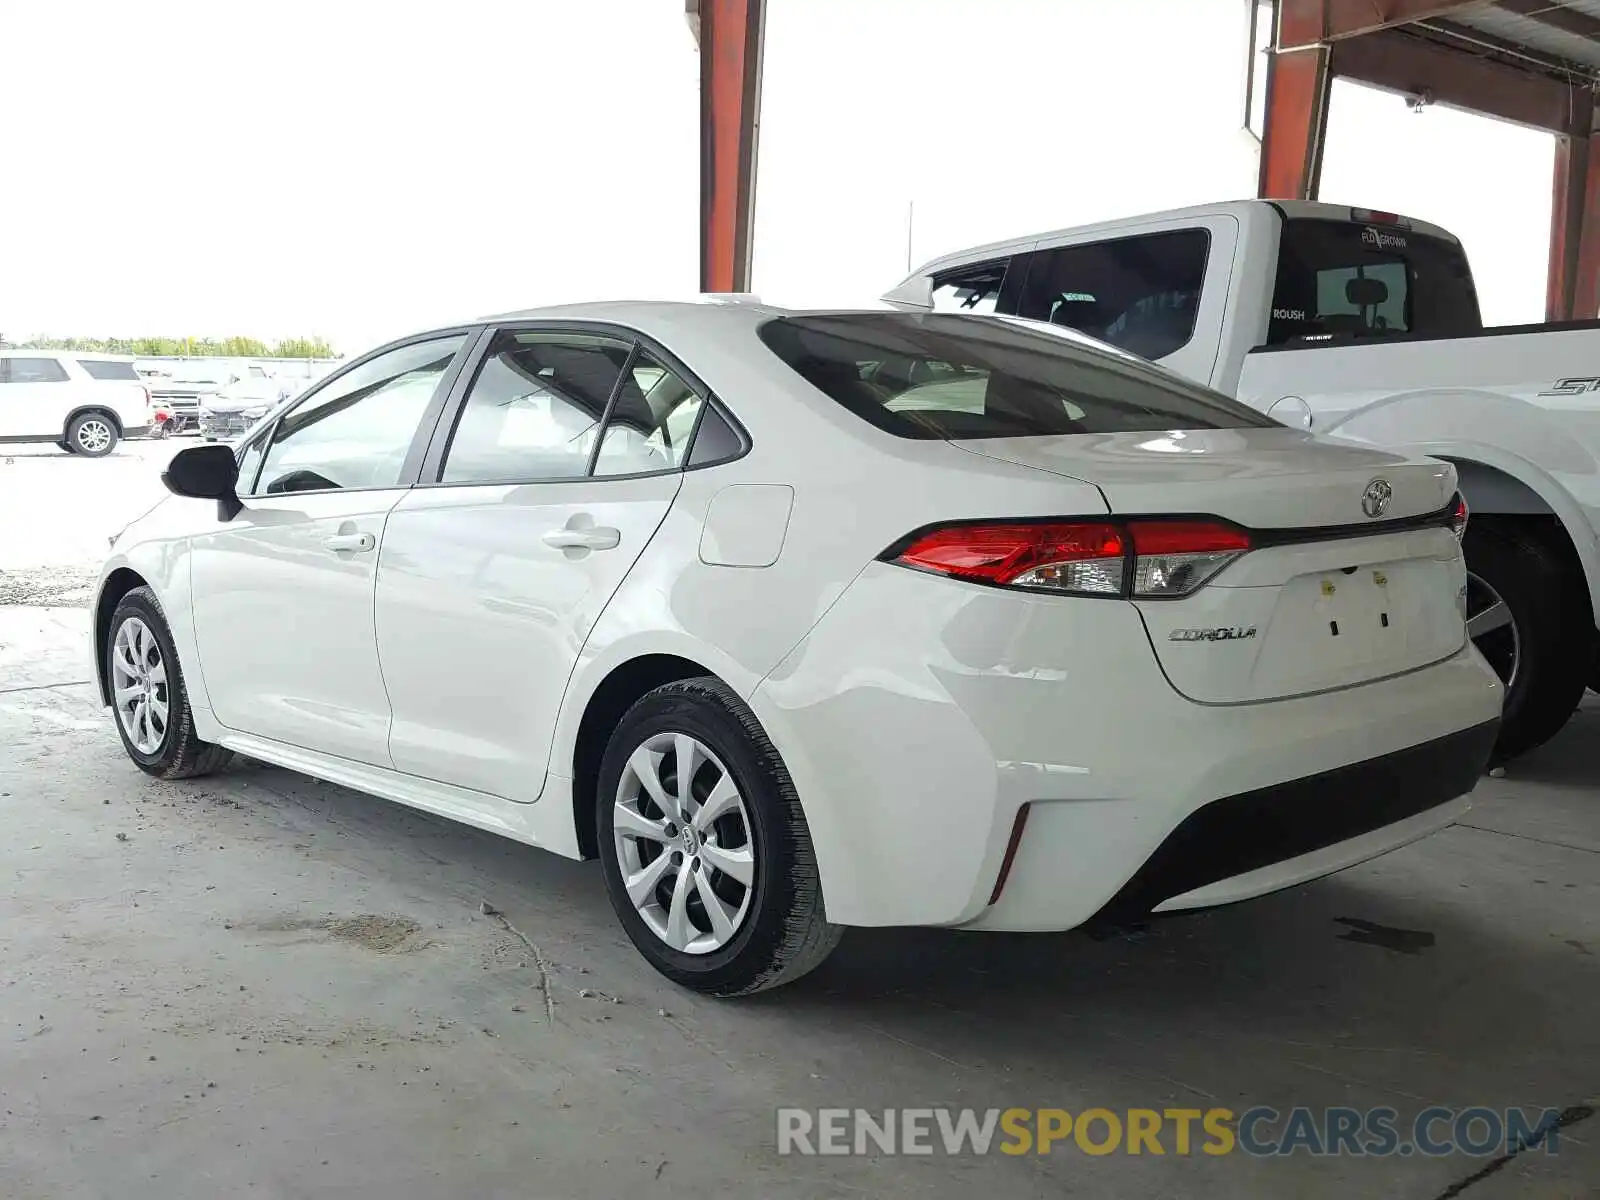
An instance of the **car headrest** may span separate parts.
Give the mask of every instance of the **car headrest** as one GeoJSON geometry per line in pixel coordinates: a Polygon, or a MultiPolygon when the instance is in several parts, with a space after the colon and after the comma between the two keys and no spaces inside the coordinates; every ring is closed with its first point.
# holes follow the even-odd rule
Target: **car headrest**
{"type": "Polygon", "coordinates": [[[1347,302],[1358,307],[1367,307],[1380,305],[1388,299],[1389,292],[1386,284],[1377,279],[1361,277],[1349,279],[1346,285],[1345,291],[1347,302]]]}

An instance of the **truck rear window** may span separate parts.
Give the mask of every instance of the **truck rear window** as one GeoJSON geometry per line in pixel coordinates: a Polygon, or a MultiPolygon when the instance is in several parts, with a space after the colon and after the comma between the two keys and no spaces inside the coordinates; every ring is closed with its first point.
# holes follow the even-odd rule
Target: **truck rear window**
{"type": "Polygon", "coordinates": [[[1267,344],[1279,345],[1302,339],[1326,341],[1411,334],[1438,336],[1470,334],[1483,330],[1477,298],[1463,249],[1460,244],[1395,225],[1368,225],[1328,219],[1292,219],[1284,222],[1267,344]]]}
{"type": "Polygon", "coordinates": [[[880,429],[910,439],[960,439],[1275,426],[1265,415],[1130,356],[1097,347],[1074,334],[1016,318],[912,313],[844,313],[778,318],[761,325],[759,336],[785,363],[823,393],[880,429]]]}
{"type": "Polygon", "coordinates": [[[78,364],[94,379],[105,380],[139,382],[140,378],[134,368],[132,362],[109,360],[87,359],[77,359],[78,364]]]}

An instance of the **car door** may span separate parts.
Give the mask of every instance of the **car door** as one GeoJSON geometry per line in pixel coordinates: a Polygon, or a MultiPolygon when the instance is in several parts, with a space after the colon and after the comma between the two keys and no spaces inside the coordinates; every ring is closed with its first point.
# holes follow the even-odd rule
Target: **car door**
{"type": "Polygon", "coordinates": [[[54,357],[12,357],[0,358],[0,438],[26,439],[43,437],[62,438],[74,391],[65,367],[54,357]]]}
{"type": "Polygon", "coordinates": [[[543,785],[554,726],[566,684],[589,631],[661,523],[678,490],[688,439],[703,393],[680,372],[624,336],[547,327],[498,329],[450,419],[441,424],[421,482],[393,508],[380,558],[375,605],[380,656],[393,710],[389,748],[396,769],[518,802],[536,801],[543,785]]]}
{"type": "Polygon", "coordinates": [[[390,711],[377,658],[373,613],[373,584],[387,517],[412,480],[469,334],[458,331],[387,348],[334,377],[290,408],[242,451],[240,490],[244,508],[230,522],[191,541],[192,601],[201,668],[216,718],[227,728],[309,750],[389,767],[387,747],[390,711]]]}

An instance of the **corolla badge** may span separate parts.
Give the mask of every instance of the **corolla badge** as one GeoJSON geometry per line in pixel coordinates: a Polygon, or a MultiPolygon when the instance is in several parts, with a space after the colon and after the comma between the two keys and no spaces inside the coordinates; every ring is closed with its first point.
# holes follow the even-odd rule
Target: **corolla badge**
{"type": "Polygon", "coordinates": [[[1361,503],[1362,510],[1368,518],[1376,518],[1381,516],[1388,510],[1393,494],[1392,486],[1385,479],[1375,478],[1368,484],[1362,496],[1361,503]]]}
{"type": "Polygon", "coordinates": [[[1169,633],[1168,640],[1179,642],[1213,642],[1254,639],[1257,635],[1257,627],[1253,626],[1244,626],[1204,628],[1178,628],[1169,633]]]}

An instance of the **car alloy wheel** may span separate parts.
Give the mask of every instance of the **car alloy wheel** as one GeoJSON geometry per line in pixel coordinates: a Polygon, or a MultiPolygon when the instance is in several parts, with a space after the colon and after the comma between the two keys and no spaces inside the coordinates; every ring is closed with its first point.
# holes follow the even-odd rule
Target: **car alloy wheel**
{"type": "Polygon", "coordinates": [[[1521,655],[1521,637],[1510,607],[1495,589],[1479,576],[1469,571],[1467,581],[1467,634],[1499,677],[1509,693],[1517,681],[1521,655]]]}
{"type": "Polygon", "coordinates": [[[166,666],[156,636],[139,617],[128,617],[119,627],[115,637],[111,659],[113,699],[119,722],[132,745],[142,754],[153,755],[159,751],[168,734],[170,700],[166,666]]]}
{"type": "Polygon", "coordinates": [[[113,433],[109,425],[99,418],[91,418],[79,423],[75,436],[78,446],[87,453],[94,454],[105,451],[111,444],[113,433]]]}
{"type": "Polygon", "coordinates": [[[686,733],[663,732],[652,735],[630,754],[616,790],[613,843],[627,896],[648,928],[671,949],[693,955],[706,954],[724,947],[737,935],[749,911],[758,867],[748,810],[731,773],[706,745],[686,733]]]}

